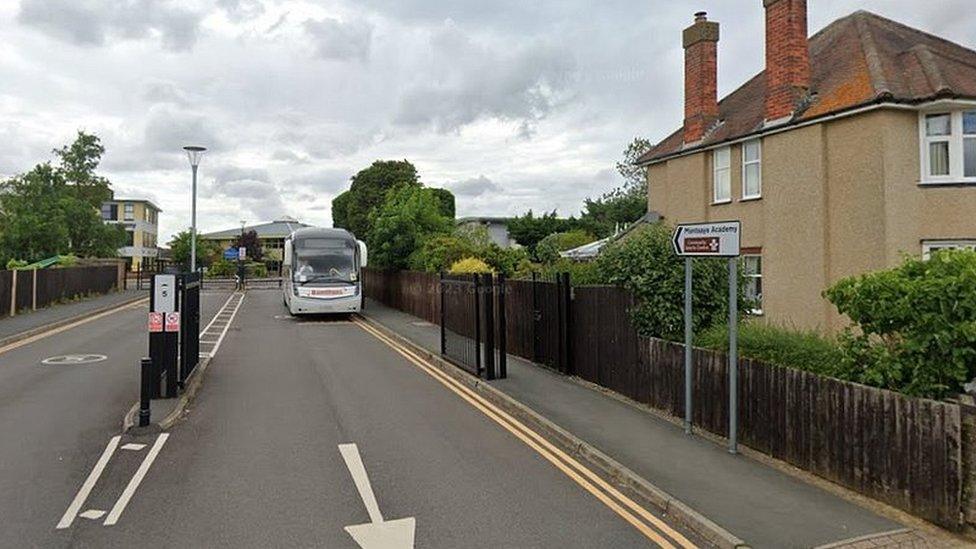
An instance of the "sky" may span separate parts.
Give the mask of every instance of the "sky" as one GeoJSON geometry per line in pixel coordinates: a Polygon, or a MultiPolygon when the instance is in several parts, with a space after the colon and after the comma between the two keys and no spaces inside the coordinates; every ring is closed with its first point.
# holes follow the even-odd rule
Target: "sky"
{"type": "MultiPolygon", "coordinates": [[[[79,129],[99,135],[107,149],[101,168],[119,197],[146,198],[160,206],[160,243],[190,224],[190,170],[181,146],[193,144],[209,147],[199,170],[198,229],[205,232],[268,221],[287,215],[313,225],[331,226],[331,199],[349,186],[349,177],[378,159],[408,159],[417,167],[425,185],[453,190],[459,216],[497,216],[556,210],[562,215],[578,214],[585,197],[599,195],[623,183],[613,167],[635,135],[658,141],[681,125],[683,96],[681,32],[699,10],[720,23],[719,95],[731,92],[764,67],[762,0],[176,0],[3,0],[0,4],[0,176],[11,176],[51,159],[50,150],[70,142],[79,129]]],[[[865,9],[974,48],[976,42],[970,0],[809,0],[810,33],[858,9],[865,9]]]]}

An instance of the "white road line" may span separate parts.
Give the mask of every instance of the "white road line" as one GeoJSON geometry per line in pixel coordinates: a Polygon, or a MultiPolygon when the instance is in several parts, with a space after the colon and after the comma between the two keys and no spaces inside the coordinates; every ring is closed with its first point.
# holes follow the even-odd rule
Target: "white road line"
{"type": "Polygon", "coordinates": [[[84,518],[92,520],[97,520],[104,516],[106,512],[105,510],[90,509],[79,514],[78,516],[84,518]]]}
{"type": "Polygon", "coordinates": [[[118,446],[121,436],[114,436],[110,440],[102,454],[66,511],[56,527],[58,529],[62,529],[70,527],[78,513],[97,481],[118,446]]]}
{"type": "Polygon", "coordinates": [[[229,321],[227,325],[225,326],[211,352],[211,356],[215,355],[219,349],[226,334],[230,326],[237,314],[243,302],[244,298],[244,294],[240,294],[240,298],[237,303],[233,311],[229,321]]]}
{"type": "MultiPolygon", "coordinates": [[[[221,310],[228,305],[229,302],[238,294],[234,293],[229,296],[225,302],[221,307],[221,310]]],[[[207,331],[210,327],[216,320],[216,314],[213,319],[211,319],[210,323],[201,331],[201,335],[207,331]]]]}
{"type": "Polygon", "coordinates": [[[121,446],[121,449],[126,450],[135,451],[139,451],[146,447],[146,444],[138,443],[128,443],[121,446]]]}
{"type": "Polygon", "coordinates": [[[379,523],[383,522],[383,518],[381,514],[371,486],[363,463],[356,444],[338,444],[340,452],[353,479],[357,489],[370,517],[370,521],[374,523],[379,523]]]}
{"type": "Polygon", "coordinates": [[[141,482],[170,434],[162,433],[158,437],[141,464],[111,510],[103,525],[108,526],[116,524],[125,508],[141,482]]]}

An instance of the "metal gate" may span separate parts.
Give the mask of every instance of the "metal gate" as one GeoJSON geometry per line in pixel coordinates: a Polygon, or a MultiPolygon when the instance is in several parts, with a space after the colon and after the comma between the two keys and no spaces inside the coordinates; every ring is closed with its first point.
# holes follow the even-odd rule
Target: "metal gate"
{"type": "Polygon", "coordinates": [[[181,312],[180,339],[180,366],[178,386],[183,389],[186,380],[198,364],[199,360],[200,294],[202,277],[200,271],[191,273],[182,273],[179,277],[179,308],[181,312]]]}
{"type": "Polygon", "coordinates": [[[533,362],[544,364],[565,374],[572,374],[570,341],[571,303],[572,292],[569,273],[555,273],[549,276],[543,276],[533,273],[532,279],[533,341],[533,362]]]}
{"type": "Polygon", "coordinates": [[[490,380],[507,377],[506,335],[505,330],[506,320],[504,299],[505,279],[503,275],[482,274],[448,275],[442,273],[440,281],[440,299],[441,355],[473,374],[490,380]]]}

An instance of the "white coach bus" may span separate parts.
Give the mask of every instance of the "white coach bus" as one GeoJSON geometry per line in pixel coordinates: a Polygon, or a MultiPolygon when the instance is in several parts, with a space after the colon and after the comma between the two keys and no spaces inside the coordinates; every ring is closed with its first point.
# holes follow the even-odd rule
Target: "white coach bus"
{"type": "Polygon", "coordinates": [[[353,234],[343,229],[315,228],[303,228],[293,232],[285,241],[283,259],[283,283],[284,303],[291,314],[355,313],[362,310],[363,299],[361,268],[367,264],[367,251],[364,243],[357,240],[353,234]]]}

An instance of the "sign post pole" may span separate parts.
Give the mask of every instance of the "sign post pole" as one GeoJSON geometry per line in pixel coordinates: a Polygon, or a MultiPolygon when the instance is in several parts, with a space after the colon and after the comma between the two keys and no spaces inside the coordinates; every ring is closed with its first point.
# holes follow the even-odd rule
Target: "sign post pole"
{"type": "Polygon", "coordinates": [[[692,382],[693,378],[692,365],[692,341],[693,337],[692,308],[692,293],[693,265],[691,257],[685,257],[684,317],[685,341],[684,358],[685,380],[685,412],[684,427],[686,434],[691,434],[692,430],[692,382]]]}
{"type": "Polygon", "coordinates": [[[686,433],[692,433],[693,400],[693,362],[692,281],[692,257],[728,258],[729,283],[729,451],[733,454],[737,453],[737,376],[737,318],[738,276],[737,261],[741,248],[741,224],[738,220],[702,223],[679,224],[675,229],[672,239],[675,254],[685,258],[685,300],[684,304],[685,330],[685,412],[684,427],[686,433]]]}
{"type": "Polygon", "coordinates": [[[729,269],[729,453],[737,454],[737,433],[738,397],[737,390],[738,374],[737,345],[738,287],[738,274],[736,258],[730,258],[728,263],[729,269]]]}

